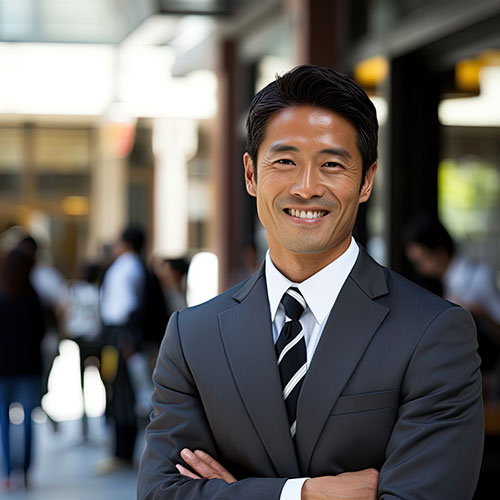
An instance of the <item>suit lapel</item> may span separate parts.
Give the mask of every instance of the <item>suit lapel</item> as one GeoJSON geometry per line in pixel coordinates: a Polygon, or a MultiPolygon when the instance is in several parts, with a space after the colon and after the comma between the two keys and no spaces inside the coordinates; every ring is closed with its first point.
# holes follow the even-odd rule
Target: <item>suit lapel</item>
{"type": "Polygon", "coordinates": [[[298,402],[297,415],[297,447],[300,470],[300,474],[307,474],[314,449],[324,426],[337,400],[373,336],[390,309],[372,300],[388,292],[383,269],[361,250],[358,260],[340,293],[328,319],[302,387],[298,402]]]}
{"type": "Polygon", "coordinates": [[[276,361],[265,278],[262,267],[233,298],[238,302],[236,306],[218,315],[221,336],[235,381],[252,422],[276,470],[278,477],[297,477],[299,471],[293,443],[288,428],[288,423],[276,361]]]}

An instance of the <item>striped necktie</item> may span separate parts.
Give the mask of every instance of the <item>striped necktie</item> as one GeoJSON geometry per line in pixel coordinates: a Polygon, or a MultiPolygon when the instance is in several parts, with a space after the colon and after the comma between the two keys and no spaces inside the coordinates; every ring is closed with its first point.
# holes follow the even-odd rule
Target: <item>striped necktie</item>
{"type": "Polygon", "coordinates": [[[285,323],[281,331],[276,344],[276,352],[278,360],[278,364],[283,390],[283,395],[287,412],[292,438],[295,438],[296,428],[296,415],[297,403],[300,390],[307,369],[306,358],[306,346],[304,338],[304,333],[299,320],[307,304],[297,288],[292,287],[287,290],[281,301],[285,310],[285,323]]]}

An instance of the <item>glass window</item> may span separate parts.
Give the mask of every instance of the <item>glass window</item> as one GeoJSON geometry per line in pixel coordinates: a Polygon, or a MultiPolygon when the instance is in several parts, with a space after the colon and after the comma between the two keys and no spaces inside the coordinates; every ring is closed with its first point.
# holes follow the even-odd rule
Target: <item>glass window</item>
{"type": "Polygon", "coordinates": [[[89,194],[90,179],[89,175],[90,153],[90,135],[88,130],[40,129],[35,129],[33,135],[33,161],[36,174],[36,197],[41,199],[58,198],[69,196],[84,196],[89,194]]]}
{"type": "Polygon", "coordinates": [[[128,217],[129,223],[138,224],[145,228],[148,226],[149,193],[149,189],[147,184],[135,183],[130,183],[128,193],[129,204],[128,206],[129,210],[128,217]]]}
{"type": "Polygon", "coordinates": [[[442,126],[442,150],[438,181],[439,205],[439,213],[443,222],[459,245],[463,254],[487,263],[498,274],[497,281],[500,286],[500,150],[499,146],[500,122],[498,91],[500,83],[500,52],[498,48],[481,53],[474,59],[480,69],[477,73],[478,95],[473,97],[448,99],[442,100],[439,109],[439,115],[442,126]]]}
{"type": "Polygon", "coordinates": [[[21,174],[23,162],[23,140],[22,129],[18,128],[0,128],[0,196],[5,197],[15,197],[19,195],[21,184],[21,174]]]}
{"type": "Polygon", "coordinates": [[[498,146],[499,129],[492,128],[460,127],[444,127],[444,154],[439,166],[438,186],[439,190],[439,212],[441,219],[466,255],[487,261],[493,269],[500,269],[500,153],[498,146]]]}
{"type": "Polygon", "coordinates": [[[90,178],[87,173],[78,174],[44,173],[38,175],[36,180],[37,192],[37,198],[42,199],[67,197],[68,196],[85,196],[89,194],[90,178]]]}
{"type": "Polygon", "coordinates": [[[85,172],[89,170],[90,156],[90,138],[88,130],[41,129],[35,129],[33,140],[33,153],[35,169],[39,172],[57,172],[64,173],[85,172]]]}

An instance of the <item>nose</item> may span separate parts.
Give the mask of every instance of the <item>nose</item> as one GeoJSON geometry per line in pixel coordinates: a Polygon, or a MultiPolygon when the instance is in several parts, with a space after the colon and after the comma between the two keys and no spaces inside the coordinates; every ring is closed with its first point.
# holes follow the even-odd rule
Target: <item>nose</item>
{"type": "Polygon", "coordinates": [[[309,164],[297,169],[290,191],[292,195],[305,199],[310,199],[316,197],[320,197],[325,193],[325,188],[321,181],[321,175],[317,166],[313,164],[309,164]]]}

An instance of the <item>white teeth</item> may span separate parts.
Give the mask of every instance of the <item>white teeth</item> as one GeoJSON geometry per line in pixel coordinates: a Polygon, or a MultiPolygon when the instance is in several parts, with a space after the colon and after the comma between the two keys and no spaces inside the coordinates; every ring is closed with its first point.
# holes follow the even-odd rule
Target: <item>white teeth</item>
{"type": "Polygon", "coordinates": [[[289,213],[291,216],[303,219],[315,219],[325,215],[326,212],[322,211],[313,211],[309,210],[307,211],[303,210],[289,209],[289,213]]]}

